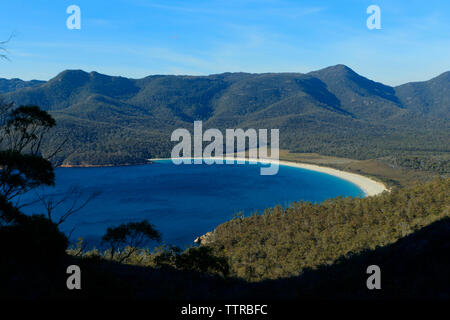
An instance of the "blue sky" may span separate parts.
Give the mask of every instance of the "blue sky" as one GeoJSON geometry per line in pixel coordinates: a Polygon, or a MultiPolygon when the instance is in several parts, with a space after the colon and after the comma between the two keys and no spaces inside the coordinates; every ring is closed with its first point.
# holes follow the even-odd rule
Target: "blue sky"
{"type": "Polygon", "coordinates": [[[340,63],[345,64],[368,78],[392,85],[413,81],[427,80],[450,69],[450,1],[395,1],[361,0],[323,1],[228,0],[224,1],[206,0],[162,1],[144,0],[16,0],[2,2],[0,14],[0,40],[7,39],[11,33],[15,36],[6,44],[10,61],[0,61],[0,77],[47,80],[66,69],[79,69],[129,77],[139,78],[152,74],[182,74],[203,75],[225,72],[307,72],[340,63]],[[66,26],[66,8],[73,3],[81,8],[81,30],[69,30],[66,26]],[[369,30],[366,26],[366,8],[373,3],[381,8],[381,30],[369,30]]]}

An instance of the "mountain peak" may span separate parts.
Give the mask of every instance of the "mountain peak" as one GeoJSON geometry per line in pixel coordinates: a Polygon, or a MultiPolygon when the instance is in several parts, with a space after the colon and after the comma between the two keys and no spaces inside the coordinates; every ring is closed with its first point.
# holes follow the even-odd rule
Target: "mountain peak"
{"type": "Polygon", "coordinates": [[[87,75],[88,73],[80,69],[68,69],[59,73],[55,78],[68,76],[77,75],[87,75]]]}
{"type": "Polygon", "coordinates": [[[335,65],[327,67],[330,69],[333,69],[347,71],[354,71],[351,68],[343,64],[337,64],[335,65]]]}
{"type": "Polygon", "coordinates": [[[339,64],[327,67],[326,67],[309,73],[311,74],[315,74],[320,73],[325,74],[344,75],[356,75],[358,74],[349,67],[343,64],[339,64]]]}
{"type": "Polygon", "coordinates": [[[46,85],[50,86],[54,84],[63,83],[69,87],[72,88],[80,86],[84,84],[89,81],[89,74],[86,72],[82,70],[65,70],[60,73],[55,77],[49,80],[46,85]]]}

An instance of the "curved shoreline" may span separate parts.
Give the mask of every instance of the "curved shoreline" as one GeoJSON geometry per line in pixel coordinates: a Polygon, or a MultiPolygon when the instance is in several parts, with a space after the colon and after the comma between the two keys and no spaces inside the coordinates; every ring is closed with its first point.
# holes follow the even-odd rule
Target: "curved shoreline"
{"type": "MultiPolygon", "coordinates": [[[[248,161],[254,161],[265,164],[275,164],[309,170],[323,173],[331,175],[352,183],[358,187],[364,192],[366,196],[372,196],[380,194],[383,192],[388,190],[384,184],[362,175],[327,167],[311,164],[301,163],[289,161],[268,159],[254,159],[242,158],[222,157],[223,160],[248,161]]],[[[146,159],[150,161],[167,160],[172,160],[172,158],[157,158],[153,159],[146,159]]],[[[205,159],[219,159],[217,158],[202,158],[205,159]]],[[[188,158],[194,160],[199,158],[188,158]]]]}
{"type": "Polygon", "coordinates": [[[294,167],[300,168],[308,170],[315,171],[331,175],[350,182],[354,184],[360,188],[364,192],[366,196],[372,196],[380,194],[383,192],[388,190],[384,184],[365,176],[337,169],[310,164],[300,163],[285,161],[280,161],[279,164],[294,167]]]}

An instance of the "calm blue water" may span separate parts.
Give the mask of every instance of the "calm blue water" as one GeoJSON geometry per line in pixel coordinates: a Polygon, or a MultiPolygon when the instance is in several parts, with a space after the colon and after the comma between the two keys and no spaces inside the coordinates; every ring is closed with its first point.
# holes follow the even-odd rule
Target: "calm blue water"
{"type": "MultiPolygon", "coordinates": [[[[91,202],[81,211],[70,217],[60,228],[67,233],[74,228],[71,238],[72,242],[81,236],[91,245],[98,245],[99,240],[108,227],[118,225],[125,222],[147,219],[161,232],[165,243],[183,247],[191,245],[196,237],[214,229],[217,225],[232,218],[234,214],[241,211],[247,214],[278,204],[285,206],[294,201],[303,200],[318,202],[337,196],[364,196],[363,192],[356,186],[348,182],[329,175],[303,169],[281,166],[277,175],[260,176],[260,165],[175,165],[168,160],[148,165],[116,167],[84,168],[56,168],[56,187],[45,189],[49,193],[57,196],[68,190],[69,186],[79,186],[86,192],[102,191],[100,195],[91,202]]],[[[39,205],[23,208],[26,213],[41,213],[43,207],[39,205]]]]}

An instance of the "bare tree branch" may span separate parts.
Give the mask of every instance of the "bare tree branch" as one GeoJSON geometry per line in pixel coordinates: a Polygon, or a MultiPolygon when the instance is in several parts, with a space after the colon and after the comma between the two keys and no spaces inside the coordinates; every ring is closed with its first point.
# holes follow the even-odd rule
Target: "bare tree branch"
{"type": "Polygon", "coordinates": [[[7,55],[8,53],[7,49],[5,47],[6,44],[13,38],[14,34],[11,34],[8,39],[4,41],[0,41],[0,59],[10,60],[7,55]]]}
{"type": "Polygon", "coordinates": [[[39,202],[42,204],[46,212],[47,218],[55,223],[55,224],[60,225],[66,221],[69,217],[78,212],[88,205],[92,200],[102,193],[98,191],[94,191],[86,196],[78,186],[73,186],[61,195],[48,195],[42,187],[41,190],[35,190],[37,200],[32,201],[21,206],[21,208],[35,204],[39,202]],[[62,213],[57,214],[58,211],[62,213]],[[66,207],[65,204],[69,204],[66,207]]]}

